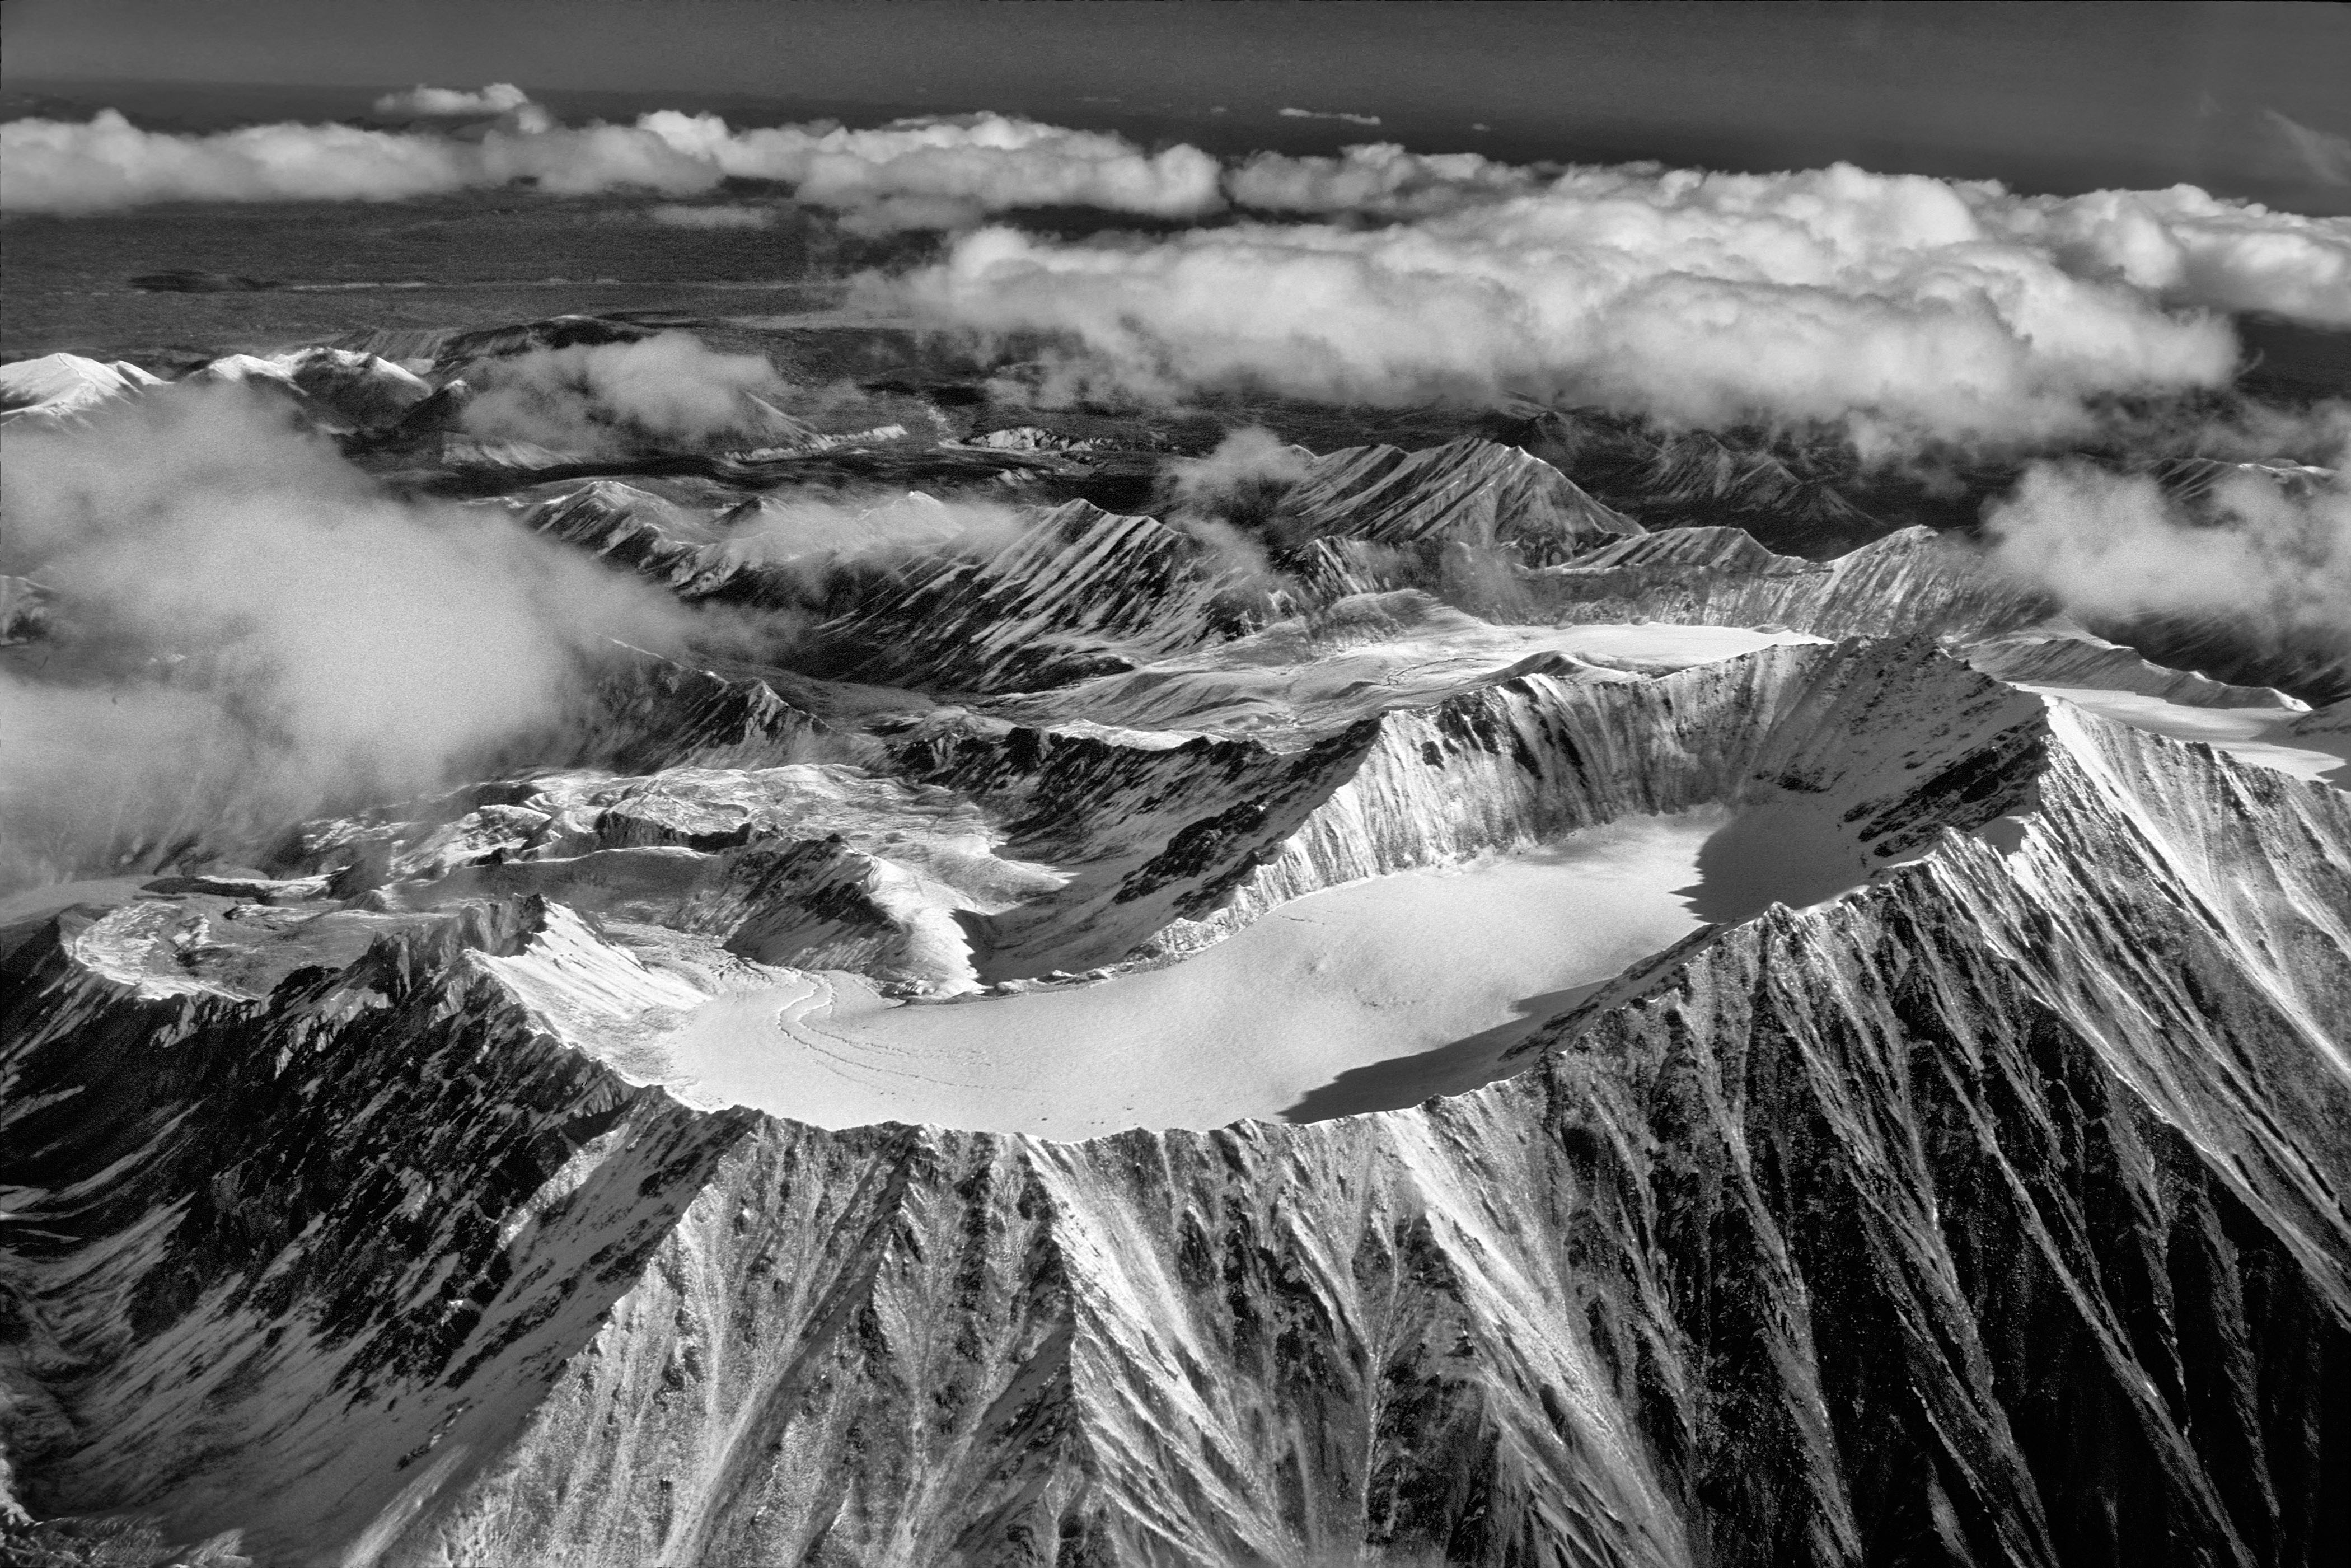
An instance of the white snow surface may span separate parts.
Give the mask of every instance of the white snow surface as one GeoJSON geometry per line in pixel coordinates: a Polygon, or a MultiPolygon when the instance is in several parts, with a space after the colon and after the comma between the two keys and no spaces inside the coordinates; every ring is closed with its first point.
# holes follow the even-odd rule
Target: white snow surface
{"type": "Polygon", "coordinates": [[[2020,684],[2020,689],[2064,701],[2129,727],[2181,740],[2203,742],[2251,764],[2286,772],[2296,777],[2351,788],[2351,730],[2329,729],[2301,722],[2306,711],[2298,705],[2291,708],[2214,707],[2186,705],[2128,690],[2020,684]]]}
{"type": "Polygon", "coordinates": [[[1866,880],[1860,860],[1824,862],[1813,839],[1785,837],[1786,852],[1756,852],[1751,832],[1716,875],[1721,847],[1742,837],[1739,818],[1712,808],[1674,816],[1628,819],[1572,835],[1533,852],[1368,879],[1290,901],[1222,943],[1179,962],[1102,981],[943,1003],[892,1003],[852,974],[771,971],[777,981],[709,1000],[657,1041],[635,1041],[667,1056],[659,1076],[681,1098],[705,1108],[737,1103],[834,1128],[894,1120],[1080,1140],[1136,1126],[1212,1128],[1244,1119],[1315,1120],[1467,1091],[1502,1074],[1501,1054],[1537,1027],[1634,962],[1698,929],[1710,894],[1719,915],[1742,916],[1776,896],[1813,903],[1866,880]]]}

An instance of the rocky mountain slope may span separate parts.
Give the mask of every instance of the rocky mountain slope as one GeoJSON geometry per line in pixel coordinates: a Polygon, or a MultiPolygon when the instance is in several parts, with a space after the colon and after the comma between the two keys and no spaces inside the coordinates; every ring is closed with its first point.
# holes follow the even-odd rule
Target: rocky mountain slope
{"type": "MultiPolygon", "coordinates": [[[[2343,1522],[2325,1483],[2351,1252],[2337,1186],[2351,1111],[2335,1020],[2351,1006],[2351,811],[2341,796],[1982,685],[1961,758],[1882,808],[1857,829],[1896,867],[1842,901],[1702,932],[1544,1030],[1520,1075],[1458,1100],[1310,1125],[1121,1135],[1078,1145],[906,1127],[830,1133],[759,1113],[695,1112],[611,1064],[696,990],[538,897],[440,919],[247,903],[207,891],[68,920],[18,953],[11,1128],[22,1226],[9,1282],[40,1332],[16,1439],[51,1508],[147,1506],[190,1536],[235,1527],[268,1560],[667,1561],[1289,1561],[1365,1541],[1468,1561],[1876,1561],[1931,1545],[1980,1561],[2316,1561],[2343,1522]]],[[[1885,711],[1884,682],[1965,682],[1927,653],[1860,643],[1817,653],[1856,716],[1885,711]]],[[[1795,746],[1755,759],[1783,788],[1855,793],[1795,746]]],[[[1533,786],[1499,730],[1458,723],[1466,755],[1533,786]]]]}

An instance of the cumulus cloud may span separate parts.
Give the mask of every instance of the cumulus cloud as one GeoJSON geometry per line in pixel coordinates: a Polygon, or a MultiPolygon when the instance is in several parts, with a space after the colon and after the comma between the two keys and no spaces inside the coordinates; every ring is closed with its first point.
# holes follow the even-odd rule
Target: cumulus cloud
{"type": "Polygon", "coordinates": [[[1295,107],[1283,107],[1279,111],[1280,117],[1294,119],[1335,120],[1369,128],[1376,128],[1382,124],[1381,117],[1340,111],[1319,111],[1295,107]]]}
{"type": "Polygon", "coordinates": [[[778,217],[777,208],[742,204],[711,205],[661,204],[650,209],[650,220],[662,226],[710,230],[742,230],[772,227],[778,217]]]}
{"type": "Polygon", "coordinates": [[[276,124],[201,135],[143,131],[110,109],[84,123],[21,119],[0,125],[0,163],[8,172],[0,186],[0,210],[76,214],[177,201],[393,201],[528,180],[550,192],[576,193],[642,188],[677,196],[706,191],[724,177],[711,163],[687,156],[652,132],[628,127],[498,128],[474,141],[432,133],[374,131],[337,124],[276,124]]]}
{"type": "Polygon", "coordinates": [[[1384,226],[1264,224],[1067,243],[995,227],[961,238],[943,262],[907,277],[900,294],[929,320],[989,333],[1043,329],[1079,346],[1055,384],[1165,397],[1183,388],[1250,386],[1315,399],[1390,404],[1516,396],[1609,406],[1679,423],[1843,421],[1866,424],[1882,439],[2044,438],[2081,432],[2095,399],[2224,386],[2237,365],[2234,333],[2213,311],[2260,308],[2322,325],[2345,317],[2351,224],[2287,215],[2183,189],[2053,201],[1916,176],[1876,176],[1848,166],[1772,175],[1723,175],[1639,166],[1572,169],[1530,191],[1484,160],[1461,159],[1448,182],[1423,158],[1360,150],[1338,160],[1253,162],[1236,173],[1237,198],[1333,208],[1350,193],[1376,212],[1404,205],[1427,214],[1384,226]]]}
{"type": "Polygon", "coordinates": [[[471,91],[419,85],[408,90],[387,94],[374,101],[374,112],[388,117],[450,117],[517,112],[531,101],[524,91],[514,84],[496,83],[471,91]]]}
{"type": "Polygon", "coordinates": [[[869,228],[962,227],[990,213],[1029,207],[1077,206],[1165,217],[1192,217],[1220,208],[1219,165],[1210,154],[1183,144],[1153,154],[1115,134],[1071,130],[995,114],[900,121],[872,131],[820,125],[732,130],[717,116],[660,111],[643,117],[639,124],[683,154],[705,161],[727,175],[788,182],[800,202],[859,214],[869,228]]]}
{"type": "Polygon", "coordinates": [[[687,613],[655,590],[522,530],[498,509],[417,507],[391,501],[323,444],[244,388],[179,388],[99,412],[82,428],[0,432],[0,572],[37,580],[53,595],[51,642],[9,652],[0,679],[0,886],[128,863],[152,863],[158,851],[198,839],[220,848],[319,809],[433,788],[483,751],[563,723],[619,639],[646,648],[675,647],[691,628],[687,613]]]}
{"type": "Polygon", "coordinates": [[[1991,236],[2045,252],[2075,274],[2110,276],[2163,300],[2235,312],[2258,311],[2323,328],[2351,328],[2351,218],[2319,218],[2273,211],[2258,204],[2224,201],[2189,185],[2152,192],[2098,192],[2073,198],[2013,197],[1993,186],[1962,187],[1991,236]]]}
{"type": "Polygon", "coordinates": [[[770,362],[761,355],[716,351],[687,332],[671,331],[632,341],[574,345],[482,361],[465,375],[472,395],[460,416],[467,432],[486,439],[525,441],[567,452],[611,455],[658,443],[672,445],[771,439],[801,433],[768,401],[787,389],[770,362]]]}
{"type": "Polygon", "coordinates": [[[1042,329],[1073,336],[1089,352],[1071,373],[1154,395],[1185,386],[1254,384],[1295,396],[1388,404],[1516,396],[1609,405],[1698,425],[1753,419],[1836,420],[1859,413],[1947,435],[2022,434],[2064,422],[2094,392],[2221,385],[2233,369],[2236,344],[2221,320],[2167,314],[2126,284],[2077,277],[2028,246],[1991,243],[1964,200],[1942,182],[1840,169],[1764,178],[1581,170],[1542,192],[1370,231],[1325,225],[1243,225],[1147,241],[1056,242],[998,228],[963,238],[944,262],[907,279],[906,297],[931,319],[992,331],[1042,329]]]}
{"type": "Polygon", "coordinates": [[[2331,475],[2315,484],[2283,484],[2257,470],[2223,473],[2192,508],[2147,476],[2118,474],[2077,462],[2033,464],[2011,494],[1987,512],[1986,528],[1999,563],[2087,619],[2112,621],[2153,614],[2219,616],[2275,636],[2316,636],[2351,653],[2351,489],[2331,475]]]}

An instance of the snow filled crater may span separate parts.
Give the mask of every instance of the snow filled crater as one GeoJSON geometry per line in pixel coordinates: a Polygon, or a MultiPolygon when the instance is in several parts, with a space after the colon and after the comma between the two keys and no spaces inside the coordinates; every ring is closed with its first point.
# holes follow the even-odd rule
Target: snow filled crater
{"type": "Polygon", "coordinates": [[[1632,964],[1710,921],[1741,920],[1773,902],[1814,903],[1866,880],[1862,855],[1782,805],[1734,813],[1720,808],[1612,821],[1531,851],[1362,880],[1291,900],[1217,945],[1177,962],[1089,984],[928,1003],[892,1000],[848,972],[797,973],[702,1004],[660,1040],[663,1080],[690,1103],[749,1106],[834,1128],[885,1121],[946,1124],[1075,1140],[1138,1126],[1210,1128],[1245,1118],[1303,1121],[1388,1108],[1473,1088],[1504,1073],[1503,1054],[1538,1027],[1632,964]]]}

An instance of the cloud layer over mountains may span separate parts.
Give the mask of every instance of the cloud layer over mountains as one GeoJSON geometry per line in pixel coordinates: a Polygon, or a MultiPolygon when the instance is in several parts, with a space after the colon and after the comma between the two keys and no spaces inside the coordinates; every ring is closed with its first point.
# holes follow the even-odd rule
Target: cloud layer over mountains
{"type": "Polygon", "coordinates": [[[530,181],[553,193],[580,194],[624,189],[686,194],[708,189],[723,177],[716,168],[638,129],[609,126],[534,129],[519,123],[495,127],[475,140],[428,131],[389,131],[337,124],[275,124],[205,135],[177,135],[141,130],[110,110],[84,123],[24,120],[0,124],[1,211],[81,214],[176,201],[392,201],[530,181]]]}
{"type": "Polygon", "coordinates": [[[394,200],[531,181],[559,194],[634,190],[682,196],[709,190],[729,176],[789,183],[800,202],[846,212],[857,225],[873,229],[966,227],[992,213],[1023,207],[1077,206],[1182,219],[1222,207],[1218,161],[1188,145],[1150,153],[1122,137],[991,114],[910,121],[862,131],[827,124],[736,130],[716,116],[657,110],[627,126],[560,127],[512,87],[494,86],[475,94],[423,87],[381,100],[378,111],[419,116],[498,115],[480,135],[280,123],[197,136],[143,131],[110,110],[83,123],[25,119],[0,124],[0,160],[8,169],[0,210],[78,214],[171,201],[394,200]]]}
{"type": "MultiPolygon", "coordinates": [[[[1846,165],[1794,172],[1729,175],[1657,167],[1524,166],[1377,143],[1320,158],[1261,152],[1228,165],[1190,145],[1148,150],[1123,137],[987,113],[854,130],[828,125],[736,129],[714,115],[655,111],[629,125],[557,126],[517,89],[499,84],[474,92],[421,88],[395,97],[405,112],[495,114],[465,134],[284,124],[194,137],[145,131],[108,112],[83,125],[26,120],[0,126],[7,208],[68,214],[164,200],[391,199],[528,180],[553,193],[703,193],[730,177],[776,181],[857,230],[940,229],[957,235],[941,263],[878,286],[883,302],[951,330],[1042,333],[1059,342],[1040,377],[1049,394],[1106,391],[1155,397],[1224,386],[1381,404],[1513,397],[1596,403],[1681,423],[1844,422],[1865,444],[2070,439],[2116,398],[2222,388],[2241,358],[2228,315],[2256,311],[2321,329],[2351,329],[2351,218],[2309,218],[2192,189],[2022,196],[1994,183],[1870,173],[1846,165]],[[1075,206],[1200,225],[1175,232],[1066,239],[985,224],[992,214],[1075,206]]],[[[770,208],[662,207],[658,223],[749,229],[769,221],[770,208]]]]}
{"type": "Polygon", "coordinates": [[[1541,182],[1478,159],[1432,160],[1390,149],[1356,149],[1341,160],[1252,159],[1233,176],[1254,204],[1406,216],[1390,223],[1244,224],[1159,236],[1061,241],[1000,226],[961,237],[945,261],[907,279],[903,291],[929,320],[982,330],[1061,333],[1083,348],[1059,369],[1065,385],[1155,393],[1196,386],[1253,385],[1302,397],[1383,404],[1510,396],[1605,404],[1679,423],[1854,421],[1865,440],[2046,438],[2084,426],[2097,398],[2223,386],[2235,373],[2239,350],[2223,311],[2260,308],[2322,325],[2351,321],[2351,223],[2277,214],[2187,190],[2033,199],[1989,185],[1868,173],[1848,166],[1771,175],[1708,174],[1644,166],[1571,169],[1541,182]]]}
{"type": "Polygon", "coordinates": [[[181,388],[106,407],[81,425],[0,433],[0,572],[31,578],[57,596],[57,631],[47,655],[0,674],[0,890],[144,845],[289,820],[352,795],[397,794],[441,783],[445,769],[491,747],[563,724],[615,638],[646,648],[677,647],[692,618],[660,591],[521,529],[502,509],[405,505],[386,497],[321,440],[295,432],[265,398],[234,386],[181,388]]]}
{"type": "Polygon", "coordinates": [[[1087,207],[1167,218],[1196,217],[1222,207],[1219,162],[1197,149],[1179,144],[1155,154],[1115,134],[1074,131],[994,114],[900,123],[873,130],[794,126],[734,131],[716,116],[660,111],[642,117],[638,127],[667,147],[729,175],[789,183],[803,203],[847,211],[872,228],[956,228],[990,213],[1033,207],[1087,207]]]}

